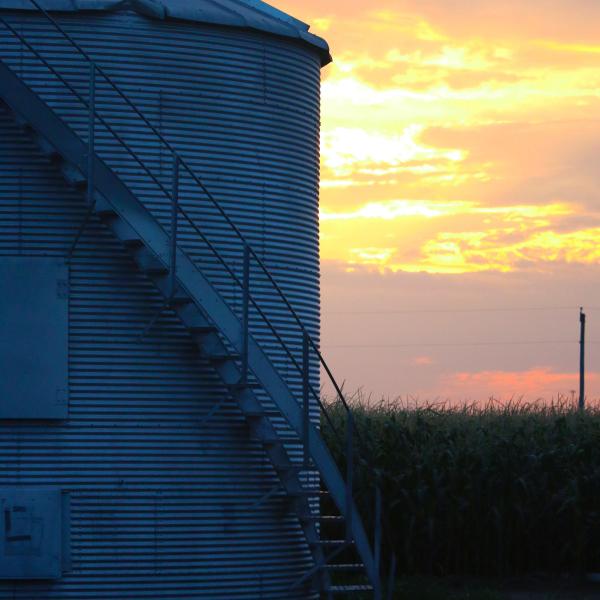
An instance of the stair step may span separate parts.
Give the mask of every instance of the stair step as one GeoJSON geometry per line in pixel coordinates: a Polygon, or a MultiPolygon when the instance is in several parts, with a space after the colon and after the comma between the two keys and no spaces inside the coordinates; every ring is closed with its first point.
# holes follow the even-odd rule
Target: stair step
{"type": "Polygon", "coordinates": [[[194,303],[178,307],[177,311],[179,316],[186,327],[193,336],[195,327],[197,335],[204,335],[217,332],[217,330],[202,313],[196,304],[194,303]]]}
{"type": "Polygon", "coordinates": [[[338,564],[326,564],[323,568],[329,571],[342,571],[346,572],[350,571],[354,572],[359,571],[363,571],[365,566],[361,563],[350,563],[344,564],[340,563],[338,564]]]}
{"type": "Polygon", "coordinates": [[[264,446],[272,446],[281,443],[281,439],[274,430],[263,427],[264,418],[260,417],[250,417],[250,427],[253,437],[260,441],[264,446]],[[256,423],[251,422],[256,419],[256,423]]]}
{"type": "Polygon", "coordinates": [[[227,387],[233,392],[242,392],[248,390],[254,390],[263,389],[262,383],[258,382],[237,382],[239,383],[228,384],[227,387]]]}
{"type": "Polygon", "coordinates": [[[305,472],[308,468],[303,466],[297,465],[288,465],[290,466],[285,466],[275,467],[278,469],[282,471],[283,472],[294,472],[299,475],[305,472]]]}
{"type": "Polygon", "coordinates": [[[132,237],[134,238],[124,239],[122,241],[123,244],[126,248],[134,250],[145,246],[143,240],[137,237],[132,237]]]}
{"type": "Polygon", "coordinates": [[[48,158],[52,159],[59,156],[59,154],[55,147],[44,137],[41,135],[36,133],[34,136],[34,141],[38,148],[41,154],[48,158]]]}
{"type": "Polygon", "coordinates": [[[13,111],[13,118],[18,127],[20,128],[24,131],[28,131],[32,129],[32,127],[30,123],[23,117],[19,114],[13,111]]]}
{"type": "Polygon", "coordinates": [[[309,521],[327,523],[345,523],[345,520],[343,516],[334,516],[315,514],[303,514],[305,515],[300,515],[300,519],[305,521],[309,521]]]}
{"type": "MultiPolygon", "coordinates": [[[[132,256],[134,257],[140,271],[152,278],[158,278],[166,275],[170,272],[163,262],[148,248],[144,245],[132,250],[132,256]]],[[[123,227],[118,237],[121,239],[130,239],[137,237],[135,232],[129,231],[128,227],[123,227]]],[[[115,221],[111,226],[114,230],[124,222],[121,218],[115,221]]]]}
{"type": "Polygon", "coordinates": [[[165,266],[157,259],[145,257],[149,259],[138,262],[140,271],[149,276],[163,276],[168,274],[169,272],[168,268],[165,266]]]}
{"type": "MultiPolygon", "coordinates": [[[[95,199],[94,212],[102,219],[112,219],[118,217],[118,214],[114,208],[108,202],[103,196],[96,194],[95,199]]],[[[128,238],[122,240],[125,245],[131,244],[135,241],[139,241],[143,246],[143,242],[138,238],[128,238]]],[[[139,245],[136,247],[140,247],[139,245]]]]}
{"type": "Polygon", "coordinates": [[[84,185],[87,180],[84,174],[80,170],[70,163],[63,163],[61,166],[61,172],[66,181],[71,185],[76,187],[80,187],[84,185]]]}
{"type": "Polygon", "coordinates": [[[216,363],[221,363],[229,361],[239,361],[241,357],[239,355],[232,353],[225,352],[221,354],[212,353],[207,355],[207,359],[211,362],[216,363]]]}
{"type": "Polygon", "coordinates": [[[136,261],[140,270],[148,275],[158,277],[170,274],[169,270],[165,264],[159,260],[155,254],[144,246],[138,249],[135,253],[136,261]]]}
{"type": "Polygon", "coordinates": [[[257,409],[244,410],[243,413],[246,418],[251,419],[265,418],[268,414],[261,408],[255,408],[257,409]]]}
{"type": "Polygon", "coordinates": [[[267,437],[259,439],[261,442],[265,447],[270,448],[274,446],[282,445],[282,440],[278,437],[267,437]]]}
{"type": "Polygon", "coordinates": [[[209,324],[202,325],[192,326],[188,327],[189,331],[196,336],[202,336],[212,334],[217,332],[217,329],[213,326],[209,324]]]}
{"type": "Polygon", "coordinates": [[[184,291],[177,291],[170,299],[171,305],[177,307],[185,306],[194,302],[192,298],[184,291]]]}
{"type": "Polygon", "coordinates": [[[274,466],[277,471],[289,473],[291,472],[295,472],[299,474],[310,469],[310,467],[305,467],[307,466],[290,463],[280,463],[274,462],[274,466]]]}
{"type": "Polygon", "coordinates": [[[356,593],[373,592],[374,588],[370,585],[366,584],[349,584],[347,585],[332,585],[327,587],[325,591],[334,594],[341,593],[345,594],[352,593],[356,593]]]}
{"type": "Polygon", "coordinates": [[[155,264],[147,265],[141,268],[142,272],[149,276],[163,276],[168,274],[169,272],[167,268],[159,263],[155,264]]]}
{"type": "Polygon", "coordinates": [[[243,414],[249,417],[266,417],[270,416],[269,411],[264,408],[257,399],[254,394],[239,394],[237,398],[239,408],[240,408],[243,414]]]}
{"type": "MultiPolygon", "coordinates": [[[[123,218],[106,218],[106,223],[116,238],[120,240],[132,239],[141,235],[123,218]]],[[[143,264],[144,261],[156,261],[157,259],[152,250],[145,246],[135,249],[130,252],[138,264],[143,264]]],[[[108,204],[108,201],[96,194],[97,198],[96,201],[97,205],[99,201],[105,205],[108,204]]]]}
{"type": "Polygon", "coordinates": [[[319,540],[311,544],[311,545],[323,547],[337,547],[350,544],[344,538],[339,540],[319,540]]]}
{"type": "Polygon", "coordinates": [[[325,497],[329,495],[329,491],[313,488],[303,488],[303,490],[297,495],[301,495],[307,497],[313,497],[317,496],[321,497],[325,497]]]}

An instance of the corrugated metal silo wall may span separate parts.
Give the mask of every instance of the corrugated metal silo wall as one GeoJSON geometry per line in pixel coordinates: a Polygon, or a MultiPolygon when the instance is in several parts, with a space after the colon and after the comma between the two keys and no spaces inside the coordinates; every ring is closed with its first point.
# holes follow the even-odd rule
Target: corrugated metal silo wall
{"type": "MultiPolygon", "coordinates": [[[[305,595],[286,591],[290,583],[310,566],[310,557],[297,521],[285,512],[285,503],[277,497],[250,511],[249,507],[276,483],[275,475],[260,445],[252,442],[235,404],[228,399],[209,422],[202,421],[225,395],[209,366],[199,365],[191,338],[168,311],[144,340],[138,337],[160,306],[160,298],[107,230],[95,220],[86,230],[70,265],[70,416],[67,423],[0,423],[0,485],[58,485],[71,493],[72,572],[56,583],[0,583],[0,598],[293,598],[305,595]]],[[[319,332],[318,210],[319,56],[309,48],[259,33],[194,24],[155,21],[132,12],[60,15],[59,20],[178,148],[258,250],[317,339],[319,332]]],[[[11,256],[65,256],[86,211],[79,195],[64,184],[62,178],[5,113],[0,113],[0,254],[11,256]]],[[[87,123],[85,109],[6,31],[1,35],[2,57],[85,138],[87,123]]],[[[98,107],[169,188],[171,161],[167,151],[102,80],[97,82],[98,107]]],[[[87,94],[88,67],[42,17],[29,13],[3,13],[82,94],[87,94]]],[[[101,127],[97,133],[99,151],[166,225],[169,211],[163,194],[101,127]]],[[[242,250],[189,178],[182,179],[181,202],[239,272],[242,250]]],[[[239,308],[241,294],[190,228],[181,223],[185,244],[219,288],[239,308]]],[[[253,291],[299,357],[300,335],[272,290],[254,271],[253,291]]],[[[296,392],[300,390],[300,378],[255,314],[253,329],[296,392]]],[[[318,368],[313,369],[313,382],[318,390],[318,368]]]]}

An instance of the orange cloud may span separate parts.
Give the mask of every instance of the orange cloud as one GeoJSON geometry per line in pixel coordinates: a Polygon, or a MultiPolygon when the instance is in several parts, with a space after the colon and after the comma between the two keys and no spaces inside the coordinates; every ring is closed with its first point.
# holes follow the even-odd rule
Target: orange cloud
{"type": "MultiPolygon", "coordinates": [[[[448,390],[448,397],[471,399],[483,401],[491,397],[501,400],[517,399],[522,397],[527,400],[543,399],[548,401],[559,396],[571,396],[579,387],[579,373],[557,372],[548,367],[537,367],[524,371],[500,371],[460,372],[447,375],[441,382],[442,389],[448,390]]],[[[600,382],[600,373],[596,372],[587,373],[588,384],[594,385],[600,382]]]]}
{"type": "Polygon", "coordinates": [[[412,363],[414,366],[418,366],[422,367],[427,366],[434,364],[434,361],[432,357],[428,356],[418,356],[413,359],[412,363]]]}
{"type": "MultiPolygon", "coordinates": [[[[348,267],[368,265],[383,269],[455,274],[483,270],[507,271],[536,265],[543,269],[553,262],[589,264],[598,262],[596,216],[582,208],[599,182],[581,169],[568,177],[561,162],[568,148],[584,143],[600,109],[600,65],[593,60],[600,48],[588,34],[583,20],[579,19],[577,28],[549,28],[550,21],[542,19],[540,28],[528,33],[515,24],[515,14],[530,14],[530,5],[520,3],[511,16],[514,28],[501,21],[510,13],[483,1],[463,15],[465,22],[490,10],[500,17],[466,32],[449,8],[407,2],[399,10],[396,3],[385,2],[376,9],[361,0],[350,7],[332,2],[324,13],[319,5],[304,4],[302,9],[318,18],[317,25],[330,36],[336,60],[323,77],[323,104],[321,209],[324,260],[345,261],[348,267]],[[583,217],[589,215],[592,221],[584,226],[583,217]],[[565,124],[555,133],[557,123],[565,124]]],[[[565,22],[575,18],[565,11],[565,22]]]]}

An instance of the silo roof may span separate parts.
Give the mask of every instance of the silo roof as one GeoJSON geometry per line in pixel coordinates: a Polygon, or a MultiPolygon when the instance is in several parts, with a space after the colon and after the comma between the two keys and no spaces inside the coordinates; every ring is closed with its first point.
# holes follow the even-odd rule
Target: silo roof
{"type": "MultiPolygon", "coordinates": [[[[108,11],[129,8],[148,16],[161,19],[176,19],[257,30],[280,36],[299,40],[316,48],[321,55],[323,66],[332,61],[328,45],[325,40],[311,33],[309,25],[260,0],[38,0],[39,4],[48,11],[70,12],[85,11],[108,11]]],[[[37,10],[29,0],[0,0],[0,9],[37,10]]]]}

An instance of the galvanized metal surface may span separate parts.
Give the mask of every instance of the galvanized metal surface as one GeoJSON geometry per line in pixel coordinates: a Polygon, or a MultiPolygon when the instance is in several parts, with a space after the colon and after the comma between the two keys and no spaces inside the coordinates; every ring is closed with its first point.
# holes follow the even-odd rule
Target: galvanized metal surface
{"type": "MultiPolygon", "coordinates": [[[[276,479],[261,447],[250,441],[239,412],[229,400],[208,423],[202,420],[225,395],[207,364],[199,370],[191,340],[168,312],[143,341],[138,335],[161,304],[156,294],[104,228],[95,222],[84,233],[71,263],[70,384],[70,419],[68,425],[7,424],[1,425],[2,484],[58,484],[72,492],[73,572],[60,583],[21,588],[16,584],[0,584],[0,597],[30,598],[77,597],[117,598],[288,598],[287,587],[311,565],[297,521],[281,515],[281,498],[273,498],[251,512],[247,508],[270,489],[276,479]]],[[[79,15],[64,17],[70,29],[141,105],[154,110],[162,131],[180,147],[258,247],[316,336],[318,332],[317,158],[319,57],[313,52],[260,35],[150,21],[134,13],[104,15],[88,20],[79,15]],[[262,101],[257,101],[256,90],[262,84],[262,101]],[[138,58],[136,70],[127,59],[138,58]],[[253,85],[239,86],[244,77],[253,85]]],[[[5,255],[64,255],[84,216],[84,207],[11,120],[2,115],[0,141],[2,157],[0,251],[5,255]]],[[[3,57],[60,112],[69,116],[84,138],[87,121],[19,47],[2,36],[3,57]]],[[[95,144],[163,222],[168,222],[169,206],[126,157],[117,153],[100,130],[95,144]]],[[[11,19],[68,71],[83,91],[86,84],[85,70],[34,15],[18,15],[11,19]]],[[[166,154],[116,102],[98,107],[121,119],[123,130],[167,182],[171,175],[166,154]]],[[[189,233],[188,247],[232,301],[237,301],[233,287],[189,233]]],[[[185,180],[179,198],[208,228],[217,221],[185,180]]],[[[240,256],[227,232],[214,226],[213,238],[233,262],[240,256]]],[[[284,312],[264,289],[264,300],[270,315],[286,329],[284,312]]],[[[300,377],[289,372],[289,383],[299,389],[300,377]]],[[[253,334],[268,337],[254,318],[253,334]]],[[[268,347],[276,362],[280,349],[268,347]]],[[[294,327],[287,325],[288,337],[293,341],[294,327]]]]}
{"type": "MultiPolygon", "coordinates": [[[[264,445],[272,465],[281,476],[280,484],[268,493],[269,498],[280,486],[290,498],[308,493],[314,496],[315,490],[307,489],[293,474],[297,471],[283,445],[283,441],[271,422],[265,409],[246,385],[244,372],[239,368],[240,354],[247,341],[247,365],[274,404],[299,438],[306,433],[297,400],[254,338],[250,336],[240,342],[239,334],[246,331],[242,323],[186,253],[177,249],[178,269],[176,280],[181,286],[185,303],[174,308],[193,336],[203,355],[213,362],[225,386],[230,387],[254,435],[264,445]]],[[[173,244],[168,234],[111,169],[95,156],[93,171],[95,185],[103,200],[91,205],[107,221],[114,236],[125,243],[140,270],[147,273],[166,301],[172,298],[168,264],[172,256],[161,256],[162,249],[173,244]]],[[[34,131],[37,140],[43,139],[42,149],[52,144],[60,157],[59,161],[72,173],[84,168],[81,163],[87,146],[9,69],[0,62],[0,96],[10,105],[18,122],[26,123],[34,131]]],[[[359,519],[352,498],[352,461],[348,460],[348,472],[345,483],[316,428],[310,427],[309,454],[338,508],[342,511],[347,527],[347,540],[331,542],[338,547],[333,555],[337,556],[351,541],[355,544],[369,579],[377,585],[377,574],[367,535],[359,519]]],[[[306,541],[312,546],[315,565],[289,589],[294,590],[325,566],[325,557],[317,549],[320,544],[317,531],[306,517],[311,510],[306,501],[294,502],[294,511],[302,525],[306,541]]],[[[352,417],[350,413],[348,427],[348,458],[353,455],[352,417]]],[[[371,586],[351,586],[353,592],[364,591],[371,586]]],[[[348,593],[346,586],[332,586],[340,589],[348,593]]]]}
{"type": "MultiPolygon", "coordinates": [[[[260,0],[183,0],[44,0],[41,4],[45,10],[60,12],[96,12],[119,11],[126,7],[148,17],[161,20],[169,19],[255,30],[292,39],[311,46],[319,52],[324,65],[331,61],[328,43],[323,39],[309,32],[309,25],[291,16],[260,0]]],[[[28,0],[0,0],[0,9],[36,10],[35,6],[28,0]]]]}
{"type": "Polygon", "coordinates": [[[64,260],[38,257],[11,257],[0,260],[0,366],[0,419],[65,419],[68,415],[68,268],[64,260]]]}
{"type": "Polygon", "coordinates": [[[25,579],[59,579],[62,575],[63,559],[63,538],[68,530],[63,525],[62,493],[58,488],[33,488],[20,486],[15,488],[0,489],[0,547],[0,578],[25,579]]]}

